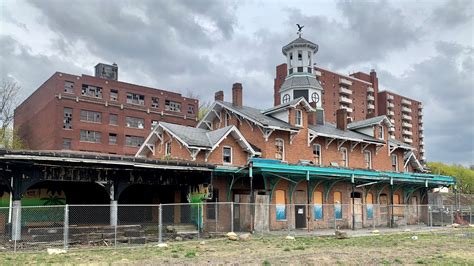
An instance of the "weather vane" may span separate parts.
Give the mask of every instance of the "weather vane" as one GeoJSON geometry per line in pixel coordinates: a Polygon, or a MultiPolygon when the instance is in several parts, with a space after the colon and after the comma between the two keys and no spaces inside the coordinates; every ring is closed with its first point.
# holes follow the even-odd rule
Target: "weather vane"
{"type": "Polygon", "coordinates": [[[297,34],[298,34],[300,38],[302,34],[302,28],[303,30],[304,26],[305,25],[301,26],[298,24],[296,24],[298,28],[297,34]]]}

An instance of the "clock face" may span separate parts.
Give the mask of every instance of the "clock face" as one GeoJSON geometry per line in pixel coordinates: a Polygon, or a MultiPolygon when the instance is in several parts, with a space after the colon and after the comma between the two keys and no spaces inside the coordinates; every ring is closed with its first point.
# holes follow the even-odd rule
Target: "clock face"
{"type": "Polygon", "coordinates": [[[285,94],[283,97],[283,103],[289,102],[290,101],[290,97],[289,94],[285,94]]]}
{"type": "Polygon", "coordinates": [[[318,93],[314,92],[311,97],[312,102],[318,103],[320,99],[320,97],[318,93]]]}

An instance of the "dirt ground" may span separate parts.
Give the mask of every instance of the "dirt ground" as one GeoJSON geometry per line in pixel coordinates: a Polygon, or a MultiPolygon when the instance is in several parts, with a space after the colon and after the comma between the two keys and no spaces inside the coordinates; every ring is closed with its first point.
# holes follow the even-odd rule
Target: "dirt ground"
{"type": "Polygon", "coordinates": [[[45,252],[37,253],[0,253],[0,265],[50,264],[123,265],[200,264],[211,264],[294,265],[308,264],[313,265],[354,264],[411,264],[474,265],[474,229],[449,229],[431,232],[422,232],[386,233],[379,235],[352,237],[345,239],[336,239],[332,237],[297,237],[293,240],[288,240],[283,236],[254,236],[249,240],[232,241],[225,239],[218,239],[194,241],[170,242],[168,248],[159,248],[154,245],[136,248],[99,249],[93,250],[70,250],[67,254],[49,255],[45,252]],[[418,237],[415,241],[412,236],[418,237]]]}

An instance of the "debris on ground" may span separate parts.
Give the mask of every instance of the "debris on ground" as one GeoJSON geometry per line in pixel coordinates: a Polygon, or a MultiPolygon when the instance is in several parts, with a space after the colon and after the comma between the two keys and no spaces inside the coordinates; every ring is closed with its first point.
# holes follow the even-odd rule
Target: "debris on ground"
{"type": "Polygon", "coordinates": [[[338,239],[347,239],[348,237],[347,232],[342,231],[338,230],[336,230],[335,233],[335,237],[338,239]]]}
{"type": "Polygon", "coordinates": [[[414,235],[416,236],[412,236],[411,239],[414,240],[418,240],[418,236],[414,235]]]}
{"type": "Polygon", "coordinates": [[[284,238],[287,240],[295,240],[295,237],[289,235],[284,238]]]}
{"type": "Polygon", "coordinates": [[[62,254],[66,253],[66,250],[62,249],[52,248],[48,248],[47,251],[48,254],[51,255],[62,254]]]}
{"type": "Polygon", "coordinates": [[[239,237],[240,240],[246,241],[251,239],[251,234],[249,233],[244,233],[246,234],[241,234],[239,237]]]}
{"type": "Polygon", "coordinates": [[[207,243],[204,241],[202,241],[201,240],[200,245],[205,245],[207,243]]]}
{"type": "Polygon", "coordinates": [[[372,234],[379,234],[380,232],[380,231],[376,229],[372,231],[372,234]]]}
{"type": "Polygon", "coordinates": [[[178,236],[174,239],[177,241],[181,241],[184,239],[182,237],[178,236]]]}
{"type": "Polygon", "coordinates": [[[233,232],[228,232],[230,233],[227,233],[228,240],[230,240],[234,241],[238,240],[238,238],[237,234],[233,232]]]}
{"type": "Polygon", "coordinates": [[[168,244],[164,243],[161,243],[156,246],[160,248],[164,248],[168,247],[168,244]]]}

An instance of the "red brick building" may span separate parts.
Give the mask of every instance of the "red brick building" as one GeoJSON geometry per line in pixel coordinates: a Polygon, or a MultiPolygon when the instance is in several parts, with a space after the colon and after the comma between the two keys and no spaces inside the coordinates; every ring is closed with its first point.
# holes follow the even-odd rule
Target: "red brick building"
{"type": "Polygon", "coordinates": [[[14,126],[28,149],[54,150],[72,150],[127,155],[134,155],[154,125],[161,121],[193,126],[197,124],[198,100],[184,97],[181,94],[123,82],[117,80],[118,74],[116,65],[97,64],[95,71],[95,76],[84,75],[80,76],[56,72],[30,96],[15,109],[14,126]]]}
{"type": "Polygon", "coordinates": [[[390,129],[390,133],[391,137],[404,142],[410,145],[416,149],[416,154],[419,159],[424,162],[426,160],[425,155],[424,144],[423,123],[422,119],[423,115],[422,108],[423,110],[422,103],[420,102],[389,91],[383,91],[378,93],[379,104],[378,107],[378,113],[382,115],[386,115],[394,126],[394,128],[390,129]]]}

